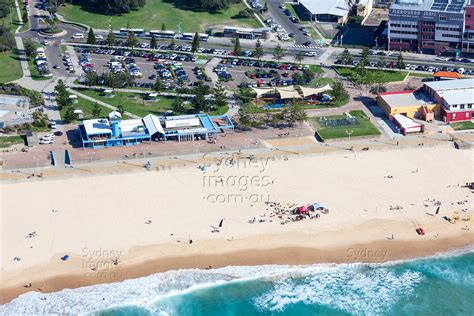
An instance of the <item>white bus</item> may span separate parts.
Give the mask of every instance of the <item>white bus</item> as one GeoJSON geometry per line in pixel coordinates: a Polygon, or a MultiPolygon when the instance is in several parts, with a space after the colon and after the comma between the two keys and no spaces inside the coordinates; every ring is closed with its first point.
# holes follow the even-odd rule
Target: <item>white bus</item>
{"type": "MultiPolygon", "coordinates": [[[[182,39],[185,40],[193,40],[195,35],[195,33],[183,33],[181,36],[182,39]]],[[[201,41],[208,41],[209,39],[209,35],[207,34],[202,33],[198,33],[199,39],[201,41]]]]}
{"type": "Polygon", "coordinates": [[[128,35],[131,31],[135,36],[139,37],[143,37],[145,36],[145,32],[144,29],[133,29],[121,28],[119,34],[122,36],[128,36],[128,35]]]}
{"type": "Polygon", "coordinates": [[[161,38],[174,38],[175,36],[175,32],[173,31],[167,30],[163,31],[159,30],[150,30],[149,33],[150,36],[153,35],[156,37],[161,38]]]}

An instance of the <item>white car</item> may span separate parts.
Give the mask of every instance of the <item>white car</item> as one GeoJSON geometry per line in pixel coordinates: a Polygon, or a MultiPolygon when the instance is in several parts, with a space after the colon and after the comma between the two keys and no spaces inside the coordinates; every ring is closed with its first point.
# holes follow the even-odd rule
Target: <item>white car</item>
{"type": "Polygon", "coordinates": [[[84,34],[82,33],[77,33],[73,35],[73,39],[84,39],[84,34]]]}
{"type": "Polygon", "coordinates": [[[441,61],[447,61],[450,59],[447,57],[436,57],[436,59],[434,60],[441,61]]]}
{"type": "Polygon", "coordinates": [[[104,36],[99,34],[95,36],[97,40],[103,40],[104,38],[104,36]]]}
{"type": "Polygon", "coordinates": [[[462,68],[457,69],[457,72],[460,74],[464,74],[465,73],[465,69],[461,67],[462,68]]]}
{"type": "Polygon", "coordinates": [[[317,56],[317,52],[307,52],[303,55],[310,57],[313,57],[317,56]]]}

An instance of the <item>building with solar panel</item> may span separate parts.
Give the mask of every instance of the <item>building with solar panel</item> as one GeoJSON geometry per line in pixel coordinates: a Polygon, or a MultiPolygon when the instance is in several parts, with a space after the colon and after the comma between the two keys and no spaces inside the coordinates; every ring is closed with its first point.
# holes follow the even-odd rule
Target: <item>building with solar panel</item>
{"type": "Polygon", "coordinates": [[[395,0],[389,11],[389,23],[388,40],[389,50],[410,51],[437,55],[448,52],[460,52],[462,46],[464,27],[465,10],[471,0],[395,0]]]}

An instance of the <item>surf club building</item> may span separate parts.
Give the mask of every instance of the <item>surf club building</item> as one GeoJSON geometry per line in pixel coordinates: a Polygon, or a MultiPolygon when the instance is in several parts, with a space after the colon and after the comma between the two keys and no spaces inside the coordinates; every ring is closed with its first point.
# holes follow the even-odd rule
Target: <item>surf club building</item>
{"type": "Polygon", "coordinates": [[[426,94],[435,99],[440,106],[441,110],[441,116],[444,122],[453,122],[474,120],[474,79],[459,79],[457,80],[449,80],[426,82],[423,88],[426,94]]]}
{"type": "Polygon", "coordinates": [[[402,115],[408,118],[424,119],[426,121],[432,121],[436,117],[447,123],[461,121],[470,121],[474,120],[474,79],[455,79],[451,80],[442,80],[425,82],[423,87],[417,90],[400,91],[380,93],[377,97],[377,102],[379,106],[387,115],[391,119],[398,115],[402,115]]]}
{"type": "Polygon", "coordinates": [[[158,116],[150,114],[141,119],[132,119],[122,120],[121,113],[114,111],[108,115],[108,119],[104,118],[85,120],[78,128],[81,140],[81,144],[83,148],[99,148],[115,146],[130,146],[137,145],[143,142],[150,142],[153,140],[160,140],[165,141],[169,140],[186,141],[191,141],[199,139],[208,139],[220,133],[234,130],[234,126],[229,116],[225,115],[217,116],[210,116],[207,114],[199,114],[179,116],[158,116]]]}

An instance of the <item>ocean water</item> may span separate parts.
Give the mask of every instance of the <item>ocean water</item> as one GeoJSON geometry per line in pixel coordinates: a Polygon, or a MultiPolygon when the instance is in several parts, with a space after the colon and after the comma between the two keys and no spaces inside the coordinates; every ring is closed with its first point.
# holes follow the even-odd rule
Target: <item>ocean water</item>
{"type": "Polygon", "coordinates": [[[127,316],[156,315],[240,315],[474,315],[474,250],[459,252],[413,260],[392,262],[377,265],[359,264],[323,264],[304,266],[291,266],[271,265],[247,267],[229,267],[211,270],[181,270],[155,274],[147,277],[110,284],[104,284],[46,294],[31,292],[23,295],[7,304],[0,306],[0,315],[36,314],[40,315],[58,313],[104,316],[121,315],[127,316]]]}

